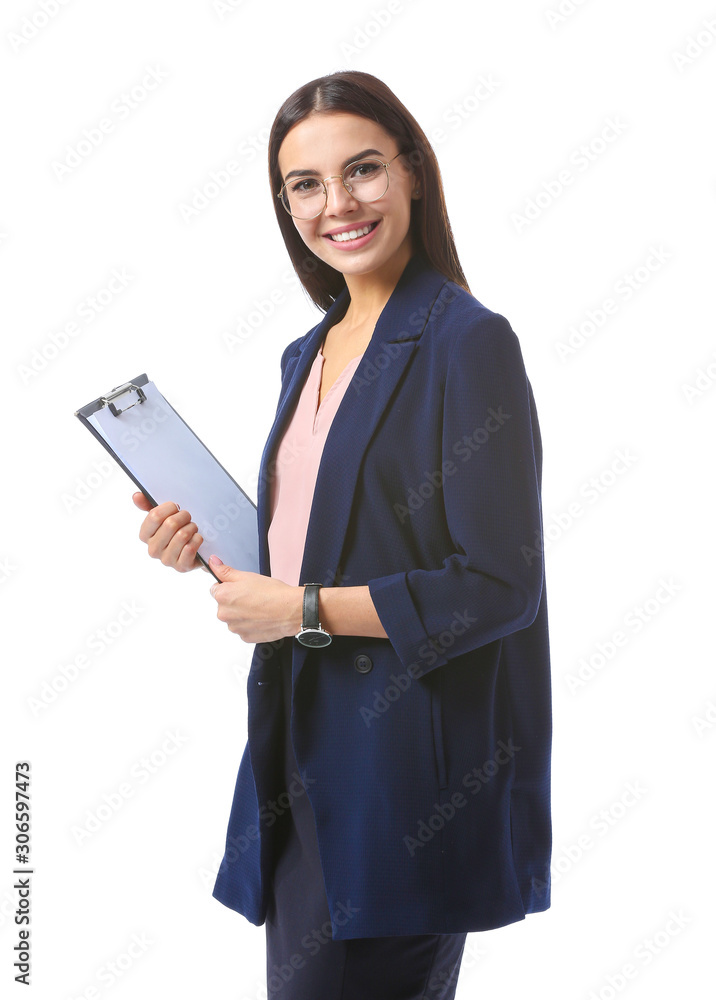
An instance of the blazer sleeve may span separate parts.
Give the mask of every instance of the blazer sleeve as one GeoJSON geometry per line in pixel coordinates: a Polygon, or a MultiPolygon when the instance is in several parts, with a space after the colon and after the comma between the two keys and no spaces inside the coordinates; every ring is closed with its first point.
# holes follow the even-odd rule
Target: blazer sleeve
{"type": "Polygon", "coordinates": [[[437,569],[415,568],[368,580],[369,592],[388,637],[404,667],[419,675],[445,664],[450,659],[531,625],[539,609],[544,579],[541,498],[541,442],[534,401],[517,336],[504,316],[490,312],[462,325],[451,346],[445,380],[442,435],[443,482],[427,503],[435,505],[435,517],[445,517],[454,550],[437,569]]]}

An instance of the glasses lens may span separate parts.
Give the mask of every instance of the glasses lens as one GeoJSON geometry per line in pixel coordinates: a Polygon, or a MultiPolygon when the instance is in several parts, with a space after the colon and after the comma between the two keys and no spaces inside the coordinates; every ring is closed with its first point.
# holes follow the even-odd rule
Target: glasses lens
{"type": "Polygon", "coordinates": [[[365,159],[348,165],[343,174],[343,180],[346,188],[356,200],[363,202],[370,202],[380,199],[388,189],[388,175],[386,169],[381,161],[372,159],[365,159]]]}
{"type": "Polygon", "coordinates": [[[312,178],[292,178],[283,188],[282,201],[287,211],[293,216],[300,219],[308,219],[317,216],[323,209],[325,205],[325,190],[322,182],[312,178]]]}

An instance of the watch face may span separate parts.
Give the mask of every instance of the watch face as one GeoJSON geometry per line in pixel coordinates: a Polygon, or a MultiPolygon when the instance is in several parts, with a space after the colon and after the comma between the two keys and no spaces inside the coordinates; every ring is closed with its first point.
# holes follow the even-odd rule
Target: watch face
{"type": "Polygon", "coordinates": [[[332,637],[328,633],[323,630],[317,629],[304,629],[297,637],[299,642],[307,646],[314,647],[322,647],[328,645],[332,641],[332,637]]]}

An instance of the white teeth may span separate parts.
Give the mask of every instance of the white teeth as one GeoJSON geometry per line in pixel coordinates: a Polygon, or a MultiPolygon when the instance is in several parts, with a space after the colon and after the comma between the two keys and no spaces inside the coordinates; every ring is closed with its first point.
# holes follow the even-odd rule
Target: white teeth
{"type": "Polygon", "coordinates": [[[332,235],[330,238],[335,241],[342,242],[355,239],[361,236],[365,235],[371,231],[371,223],[360,229],[332,235]]]}

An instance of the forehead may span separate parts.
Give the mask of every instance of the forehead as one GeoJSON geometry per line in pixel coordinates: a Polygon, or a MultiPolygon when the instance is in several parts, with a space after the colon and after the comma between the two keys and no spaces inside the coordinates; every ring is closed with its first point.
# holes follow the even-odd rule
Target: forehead
{"type": "Polygon", "coordinates": [[[385,129],[377,123],[357,115],[346,113],[322,113],[311,115],[291,128],[283,140],[278,157],[280,169],[283,174],[289,169],[297,167],[309,168],[321,161],[344,158],[369,146],[387,152],[395,143],[385,129]]]}

